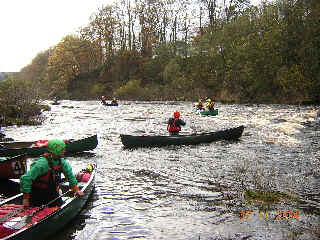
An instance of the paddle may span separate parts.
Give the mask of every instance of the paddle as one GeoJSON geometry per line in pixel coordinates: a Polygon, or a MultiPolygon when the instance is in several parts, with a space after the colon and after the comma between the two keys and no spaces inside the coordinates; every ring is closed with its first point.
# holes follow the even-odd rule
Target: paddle
{"type": "Polygon", "coordinates": [[[17,209],[16,209],[0,218],[0,224],[4,223],[5,222],[10,218],[17,215],[18,214],[24,211],[24,208],[19,208],[17,209]]]}
{"type": "Polygon", "coordinates": [[[18,230],[22,228],[31,222],[34,215],[50,205],[52,203],[71,192],[73,191],[71,190],[69,190],[63,194],[52,200],[46,204],[43,205],[37,210],[28,215],[19,217],[15,218],[17,219],[12,219],[3,225],[6,225],[12,229],[14,229],[18,230]]]}

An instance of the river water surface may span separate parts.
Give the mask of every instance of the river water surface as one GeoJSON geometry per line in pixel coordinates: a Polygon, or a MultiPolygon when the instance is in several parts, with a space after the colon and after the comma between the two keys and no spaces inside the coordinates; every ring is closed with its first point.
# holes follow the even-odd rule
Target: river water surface
{"type": "Polygon", "coordinates": [[[182,240],[225,239],[320,239],[320,145],[319,141],[320,125],[316,124],[314,106],[215,104],[220,114],[214,117],[204,117],[192,112],[192,102],[120,102],[120,107],[105,107],[97,101],[75,101],[63,100],[61,104],[44,113],[45,121],[41,126],[7,127],[3,129],[8,136],[21,141],[58,138],[65,139],[77,139],[97,134],[99,143],[96,149],[87,154],[82,154],[68,158],[75,171],[79,170],[85,165],[91,162],[96,162],[98,167],[95,190],[89,202],[78,217],[61,232],[51,238],[56,240],[61,239],[166,239],[182,240]],[[232,142],[223,141],[193,146],[177,146],[154,148],[124,149],[119,137],[120,133],[139,135],[143,134],[158,135],[166,135],[166,120],[177,110],[181,112],[181,119],[188,121],[181,134],[219,130],[244,125],[245,131],[240,141],[232,142]],[[305,200],[304,203],[283,201],[268,208],[261,210],[258,203],[251,205],[244,200],[243,192],[246,188],[280,191],[305,200]]]}

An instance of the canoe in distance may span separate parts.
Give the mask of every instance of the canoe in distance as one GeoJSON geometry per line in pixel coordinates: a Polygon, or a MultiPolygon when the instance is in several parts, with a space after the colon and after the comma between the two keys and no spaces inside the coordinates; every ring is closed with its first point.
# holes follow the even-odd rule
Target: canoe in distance
{"type": "Polygon", "coordinates": [[[119,104],[117,103],[103,103],[104,106],[119,106],[119,104]]]}
{"type": "Polygon", "coordinates": [[[205,116],[214,116],[218,115],[218,109],[213,109],[215,110],[203,111],[199,111],[200,113],[200,115],[205,116]]]}

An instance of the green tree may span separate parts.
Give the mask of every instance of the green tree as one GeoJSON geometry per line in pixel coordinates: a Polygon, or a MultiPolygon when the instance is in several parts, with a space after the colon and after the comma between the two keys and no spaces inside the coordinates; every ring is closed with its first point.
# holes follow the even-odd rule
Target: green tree
{"type": "Polygon", "coordinates": [[[40,123],[44,119],[39,118],[41,111],[41,107],[39,103],[37,88],[34,87],[33,83],[22,79],[19,75],[12,75],[7,80],[0,82],[0,109],[1,117],[5,124],[36,124],[40,123]]]}

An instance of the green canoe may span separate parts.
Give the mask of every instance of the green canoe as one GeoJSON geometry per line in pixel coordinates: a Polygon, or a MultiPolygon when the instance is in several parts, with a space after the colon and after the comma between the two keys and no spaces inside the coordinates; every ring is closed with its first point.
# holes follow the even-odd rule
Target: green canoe
{"type": "Polygon", "coordinates": [[[215,110],[207,111],[200,111],[200,114],[204,116],[214,116],[218,115],[218,109],[213,109],[215,110]]]}
{"type": "Polygon", "coordinates": [[[0,238],[4,240],[24,240],[47,239],[47,237],[52,235],[58,232],[77,216],[84,207],[93,191],[95,183],[96,168],[93,164],[93,172],[80,172],[78,173],[85,174],[87,178],[77,182],[84,195],[82,196],[74,196],[72,192],[69,189],[68,184],[64,184],[61,189],[63,193],[60,197],[63,201],[63,205],[60,207],[48,207],[48,204],[36,208],[32,207],[28,209],[24,209],[22,203],[23,194],[21,193],[10,198],[0,203],[0,210],[2,213],[0,220],[0,238]]]}
{"type": "MultiPolygon", "coordinates": [[[[10,156],[14,156],[22,154],[25,154],[30,157],[36,157],[41,155],[46,152],[47,148],[46,146],[35,146],[36,144],[40,142],[41,141],[32,141],[30,142],[4,142],[0,143],[0,156],[8,157],[10,156]]],[[[66,154],[73,154],[79,152],[88,151],[94,149],[98,144],[98,142],[97,135],[92,136],[77,140],[71,139],[73,140],[67,140],[66,143],[66,154]]]]}

